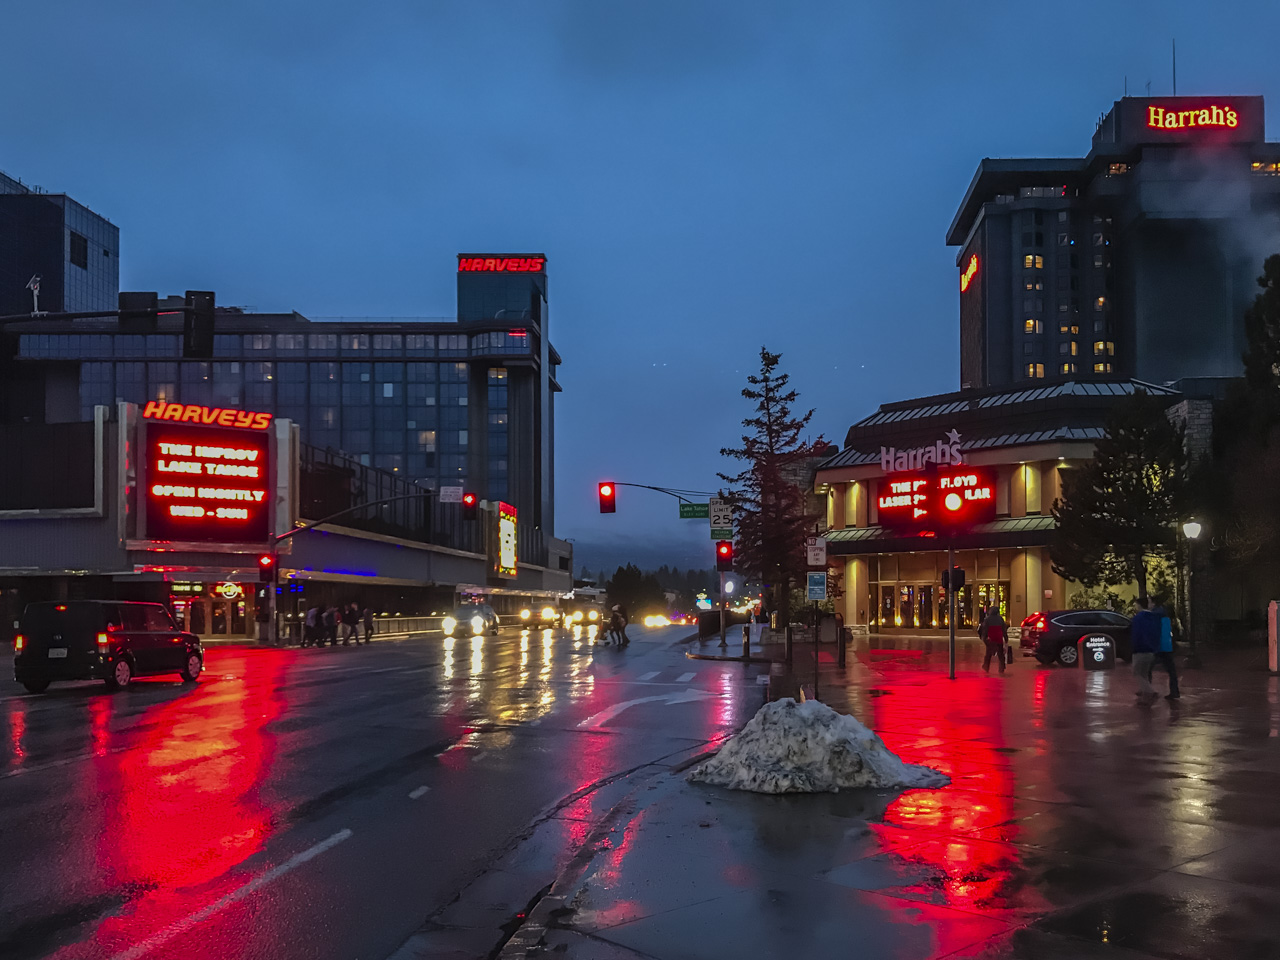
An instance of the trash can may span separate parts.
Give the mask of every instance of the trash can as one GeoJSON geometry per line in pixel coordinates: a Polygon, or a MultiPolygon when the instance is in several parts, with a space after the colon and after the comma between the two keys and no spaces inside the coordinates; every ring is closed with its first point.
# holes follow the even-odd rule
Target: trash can
{"type": "Polygon", "coordinates": [[[1099,634],[1085,637],[1080,641],[1081,663],[1085,670],[1102,670],[1115,669],[1115,643],[1113,638],[1107,635],[1099,634]]]}

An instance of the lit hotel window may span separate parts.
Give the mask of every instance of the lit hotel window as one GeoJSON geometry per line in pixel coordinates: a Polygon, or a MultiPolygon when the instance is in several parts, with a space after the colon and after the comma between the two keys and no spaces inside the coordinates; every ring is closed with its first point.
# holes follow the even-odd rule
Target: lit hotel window
{"type": "Polygon", "coordinates": [[[1108,363],[1095,363],[1093,369],[1094,373],[1112,373],[1112,364],[1108,363]]]}
{"type": "Polygon", "coordinates": [[[1025,283],[1025,289],[1028,291],[1039,291],[1043,289],[1043,281],[1039,279],[1027,279],[1025,283]]]}
{"type": "Polygon", "coordinates": [[[1044,378],[1044,363],[1030,363],[1026,365],[1026,376],[1029,378],[1044,378]]]}
{"type": "Polygon", "coordinates": [[[1072,323],[1062,322],[1059,327],[1060,334],[1065,334],[1078,335],[1079,331],[1078,325],[1072,323]]]}
{"type": "Polygon", "coordinates": [[[1094,302],[1094,307],[1095,311],[1100,312],[1104,309],[1106,302],[1105,296],[1098,296],[1094,302]]]}
{"type": "Polygon", "coordinates": [[[1068,342],[1059,343],[1059,354],[1068,355],[1074,356],[1078,355],[1078,344],[1075,340],[1068,342]]]}
{"type": "Polygon", "coordinates": [[[1024,258],[1024,268],[1029,269],[1043,269],[1044,264],[1044,260],[1043,256],[1035,255],[1026,255],[1024,258]]]}
{"type": "Polygon", "coordinates": [[[1095,355],[1099,356],[1103,355],[1114,356],[1114,341],[1095,341],[1093,345],[1095,355]]]}
{"type": "Polygon", "coordinates": [[[1075,363],[1065,362],[1060,365],[1060,373],[1065,374],[1072,374],[1076,372],[1075,363]]]}
{"type": "Polygon", "coordinates": [[[1270,162],[1253,162],[1251,166],[1253,172],[1257,174],[1272,175],[1280,175],[1280,163],[1270,162]]]}
{"type": "Polygon", "coordinates": [[[1024,322],[1024,333],[1029,334],[1038,334],[1043,332],[1042,321],[1035,319],[1026,319],[1024,322]]]}
{"type": "Polygon", "coordinates": [[[1129,167],[1127,163],[1110,163],[1108,169],[1108,173],[1111,175],[1125,174],[1129,171],[1129,167]]]}

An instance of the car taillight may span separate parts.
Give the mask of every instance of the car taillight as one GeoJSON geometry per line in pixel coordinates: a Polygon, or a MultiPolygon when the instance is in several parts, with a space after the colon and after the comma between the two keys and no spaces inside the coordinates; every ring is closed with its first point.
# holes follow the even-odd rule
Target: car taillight
{"type": "Polygon", "coordinates": [[[15,652],[21,653],[24,648],[26,640],[25,636],[21,634],[17,634],[15,637],[15,652]]]}
{"type": "Polygon", "coordinates": [[[108,633],[103,632],[97,634],[96,641],[99,648],[104,650],[108,647],[110,640],[108,633]]]}

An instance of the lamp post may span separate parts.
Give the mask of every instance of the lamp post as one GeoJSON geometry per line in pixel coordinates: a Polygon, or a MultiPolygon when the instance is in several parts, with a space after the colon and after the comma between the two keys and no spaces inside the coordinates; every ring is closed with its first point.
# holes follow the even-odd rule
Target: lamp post
{"type": "Polygon", "coordinates": [[[1197,635],[1198,631],[1193,610],[1193,590],[1192,585],[1194,566],[1194,546],[1203,529],[1202,524],[1192,518],[1182,524],[1182,531],[1187,541],[1187,564],[1186,599],[1187,633],[1190,647],[1187,666],[1197,669],[1200,665],[1197,649],[1197,635]]]}

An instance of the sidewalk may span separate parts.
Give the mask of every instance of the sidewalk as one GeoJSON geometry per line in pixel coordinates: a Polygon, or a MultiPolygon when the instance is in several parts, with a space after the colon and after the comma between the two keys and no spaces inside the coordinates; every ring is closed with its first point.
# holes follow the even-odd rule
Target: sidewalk
{"type": "MultiPolygon", "coordinates": [[[[1244,958],[1276,956],[1280,926],[1280,690],[1257,654],[1207,655],[1208,669],[1183,674],[1183,701],[1137,706],[1128,668],[1092,673],[1017,661],[1004,676],[982,674],[980,646],[961,646],[957,681],[948,681],[946,651],[871,646],[863,639],[842,672],[823,653],[819,683],[823,700],[868,722],[903,759],[939,768],[953,778],[950,786],[934,791],[860,791],[814,796],[762,796],[693,785],[673,770],[637,791],[588,862],[560,875],[500,956],[546,956],[585,960],[806,957],[929,958],[1244,958]]],[[[797,676],[810,690],[812,663],[796,653],[797,676]]]]}

